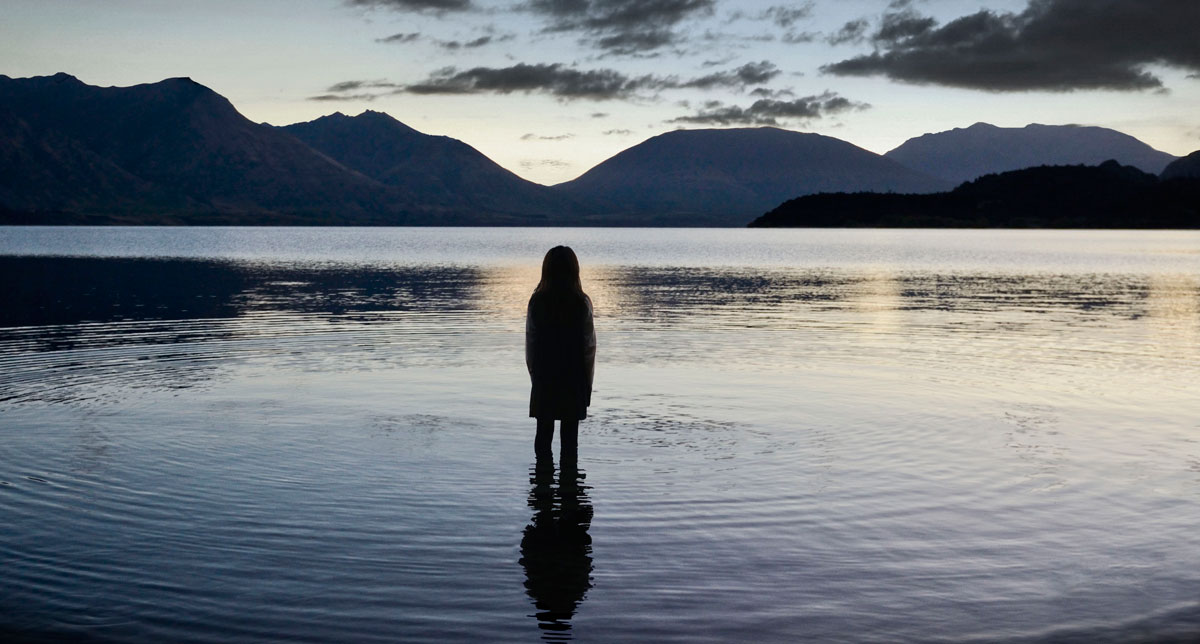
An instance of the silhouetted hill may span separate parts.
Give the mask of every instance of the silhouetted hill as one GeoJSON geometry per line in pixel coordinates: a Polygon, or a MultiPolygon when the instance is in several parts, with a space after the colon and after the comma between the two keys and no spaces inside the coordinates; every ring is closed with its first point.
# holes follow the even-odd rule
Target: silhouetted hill
{"type": "Polygon", "coordinates": [[[104,210],[110,212],[133,212],[162,209],[176,209],[192,205],[183,196],[173,195],[131,174],[110,160],[99,155],[80,142],[60,132],[35,128],[10,110],[0,108],[0,209],[19,212],[104,210]]]}
{"type": "Polygon", "coordinates": [[[1025,228],[1200,228],[1200,179],[1158,180],[1155,176],[1110,160],[1098,166],[1046,166],[984,176],[944,193],[917,195],[862,193],[828,193],[794,198],[750,223],[750,227],[1002,227],[1025,228]]]}
{"type": "Polygon", "coordinates": [[[1177,159],[1167,166],[1161,173],[1160,178],[1164,180],[1179,178],[1200,178],[1200,151],[1196,151],[1184,157],[1177,159]]]}
{"type": "Polygon", "coordinates": [[[66,74],[28,79],[0,78],[0,104],[9,114],[10,153],[17,163],[6,172],[4,206],[11,211],[33,212],[26,221],[123,220],[152,223],[384,222],[405,220],[404,200],[380,190],[379,183],[341,166],[285,133],[253,123],[241,116],[225,98],[187,78],[177,78],[146,85],[104,88],[89,86],[66,74]],[[24,189],[26,180],[39,187],[36,191],[24,189]]]}
{"type": "MultiPolygon", "coordinates": [[[[11,223],[374,224],[488,224],[535,223],[517,207],[527,186],[508,186],[508,211],[502,212],[457,193],[453,182],[439,189],[413,190],[410,184],[377,179],[321,153],[283,129],[248,121],[223,97],[190,79],[178,78],[129,87],[94,87],[66,74],[24,79],[0,78],[0,221],[11,223]]],[[[463,157],[462,177],[470,175],[472,168],[491,162],[463,157]]],[[[450,158],[439,169],[450,174],[450,158]]],[[[459,184],[472,185],[468,177],[459,184]]]]}
{"type": "Polygon", "coordinates": [[[366,111],[354,118],[338,113],[307,122],[290,125],[282,128],[310,146],[346,166],[382,183],[402,189],[417,200],[451,203],[463,208],[541,218],[548,222],[569,220],[584,210],[579,204],[545,186],[528,181],[503,168],[466,143],[449,137],[424,134],[381,112],[366,111]]]}
{"type": "Polygon", "coordinates": [[[1111,129],[1073,125],[1047,125],[1033,124],[1020,128],[1004,128],[984,123],[977,123],[967,128],[959,128],[913,138],[883,155],[908,167],[949,181],[954,185],[988,174],[1046,165],[1096,165],[1110,158],[1153,174],[1159,174],[1176,157],[1155,149],[1133,137],[1111,129]]]}
{"type": "MultiPolygon", "coordinates": [[[[787,199],[816,192],[882,192],[927,193],[954,185],[834,138],[770,128],[676,131],[657,136],[612,157],[573,181],[548,188],[519,178],[461,141],[420,133],[385,114],[368,111],[354,118],[339,114],[281,128],[252,123],[217,93],[185,77],[129,87],[94,87],[66,74],[22,79],[0,76],[0,223],[136,223],[140,224],[489,225],[737,225],[787,199]]],[[[1005,129],[979,124],[970,128],[913,139],[888,155],[922,150],[964,166],[976,155],[1025,165],[1022,147],[1074,153],[1120,146],[1145,158],[1133,163],[1165,163],[1173,158],[1112,130],[1069,126],[1005,129]],[[964,150],[942,150],[951,139],[963,141],[964,150]],[[1034,146],[1012,133],[1036,138],[1034,146]]],[[[1154,189],[1167,210],[1190,199],[1190,182],[1154,189]]],[[[1018,184],[1012,190],[1031,190],[1029,198],[1053,204],[1052,187],[1018,184]]],[[[1193,156],[1175,163],[1163,176],[1194,173],[1193,156]]],[[[916,203],[896,196],[873,196],[901,203],[916,203]]]]}
{"type": "Polygon", "coordinates": [[[553,187],[582,201],[591,201],[615,218],[636,218],[648,224],[737,225],[790,197],[814,192],[864,190],[926,192],[948,188],[950,184],[932,178],[834,137],[767,128],[681,130],[662,134],[615,155],[574,180],[553,187]]]}

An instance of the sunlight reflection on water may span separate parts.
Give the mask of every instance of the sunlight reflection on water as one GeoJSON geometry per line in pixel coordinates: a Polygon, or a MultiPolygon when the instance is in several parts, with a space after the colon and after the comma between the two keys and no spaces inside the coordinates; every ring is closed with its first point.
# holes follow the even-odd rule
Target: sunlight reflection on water
{"type": "Polygon", "coordinates": [[[109,640],[520,641],[577,637],[594,641],[959,641],[1187,639],[1200,633],[1200,403],[1196,393],[1200,333],[1200,234],[1175,232],[951,231],[812,231],[408,230],[12,229],[0,246],[10,305],[0,311],[0,533],[0,634],[109,640]],[[594,407],[582,427],[581,476],[533,468],[522,345],[524,307],[543,251],[558,237],[577,247],[596,309],[600,348],[594,407]]]}

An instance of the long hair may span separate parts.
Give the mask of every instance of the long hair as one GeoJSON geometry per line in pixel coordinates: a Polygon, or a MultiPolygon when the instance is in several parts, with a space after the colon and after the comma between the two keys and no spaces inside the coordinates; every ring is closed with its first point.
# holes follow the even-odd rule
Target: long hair
{"type": "Polygon", "coordinates": [[[572,250],[565,246],[557,246],[548,251],[543,261],[541,279],[531,298],[531,313],[539,324],[548,324],[555,327],[566,328],[579,323],[581,313],[586,310],[589,300],[582,288],[578,259],[572,250]]]}
{"type": "Polygon", "coordinates": [[[540,293],[552,291],[560,293],[565,291],[581,297],[585,297],[580,278],[580,269],[578,259],[571,248],[560,245],[549,250],[545,256],[543,261],[540,281],[533,293],[540,293]]]}

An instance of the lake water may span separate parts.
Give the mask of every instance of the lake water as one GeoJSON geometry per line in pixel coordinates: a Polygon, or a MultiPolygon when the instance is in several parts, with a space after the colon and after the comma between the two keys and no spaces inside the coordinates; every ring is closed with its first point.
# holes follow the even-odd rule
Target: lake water
{"type": "Polygon", "coordinates": [[[10,228],[0,229],[5,294],[0,319],[0,639],[142,642],[371,641],[797,642],[1056,642],[1197,641],[1200,628],[1200,232],[828,230],[10,228]],[[523,310],[547,248],[562,242],[577,250],[595,307],[599,346],[593,406],[581,429],[578,471],[535,466],[523,349],[523,310]]]}

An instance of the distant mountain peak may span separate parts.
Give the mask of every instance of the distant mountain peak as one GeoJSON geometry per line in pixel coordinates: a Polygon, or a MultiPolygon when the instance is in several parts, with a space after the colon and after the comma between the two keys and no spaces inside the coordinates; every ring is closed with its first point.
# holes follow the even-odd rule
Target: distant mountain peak
{"type": "Polygon", "coordinates": [[[1176,157],[1157,150],[1129,135],[1107,128],[1074,124],[1052,125],[1033,123],[1020,127],[1000,127],[980,122],[967,127],[927,134],[910,139],[884,155],[910,168],[943,178],[956,184],[984,175],[1046,165],[1097,165],[1111,158],[1156,175],[1176,157]]]}
{"type": "Polygon", "coordinates": [[[369,123],[377,123],[393,125],[402,127],[413,132],[417,131],[389,114],[384,112],[371,110],[367,109],[356,116],[350,118],[369,123]]]}
{"type": "Polygon", "coordinates": [[[284,127],[295,133],[312,129],[338,128],[341,133],[337,136],[357,136],[363,134],[363,129],[372,130],[379,134],[387,132],[395,133],[399,132],[406,136],[428,136],[405,124],[399,120],[384,112],[365,110],[354,116],[349,116],[339,111],[331,114],[319,117],[311,121],[293,124],[284,127]]]}
{"type": "Polygon", "coordinates": [[[32,87],[38,87],[61,86],[65,85],[85,87],[87,85],[73,75],[63,72],[59,72],[52,75],[46,76],[37,76],[25,78],[14,78],[4,75],[0,75],[0,80],[4,80],[16,83],[20,83],[32,87]]]}
{"type": "Polygon", "coordinates": [[[617,214],[659,218],[661,222],[687,220],[712,225],[739,225],[759,213],[799,195],[823,191],[863,191],[927,192],[950,187],[942,182],[839,139],[818,134],[797,132],[773,127],[676,130],[655,136],[606,160],[574,180],[556,185],[555,189],[581,200],[603,204],[606,209],[617,214]]]}
{"type": "Polygon", "coordinates": [[[396,187],[411,195],[419,195],[433,203],[451,204],[467,210],[513,214],[521,217],[564,218],[579,209],[574,202],[545,187],[525,180],[500,166],[464,142],[449,137],[424,134],[381,111],[366,110],[353,117],[338,113],[281,128],[306,144],[344,166],[384,184],[396,187]]]}
{"type": "Polygon", "coordinates": [[[173,77],[148,85],[172,89],[183,92],[208,93],[219,95],[212,89],[196,81],[189,77],[173,77]]]}

